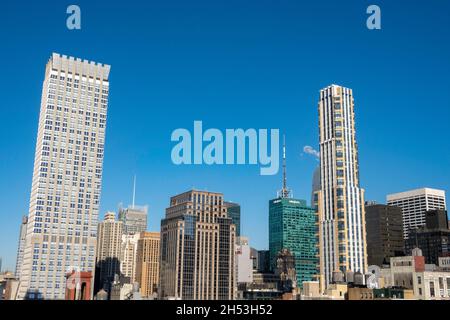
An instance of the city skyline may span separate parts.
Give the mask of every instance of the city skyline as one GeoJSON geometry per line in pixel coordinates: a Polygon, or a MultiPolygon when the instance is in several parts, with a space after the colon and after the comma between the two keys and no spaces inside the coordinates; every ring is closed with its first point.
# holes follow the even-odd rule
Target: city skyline
{"type": "MultiPolygon", "coordinates": [[[[180,13],[188,15],[176,25],[170,26],[153,15],[159,11],[166,15],[171,6],[151,7],[150,16],[163,27],[137,31],[149,44],[129,42],[113,25],[120,43],[129,45],[136,61],[124,60],[122,52],[114,53],[118,46],[104,41],[89,48],[80,48],[80,43],[94,43],[93,38],[103,34],[109,42],[114,39],[100,26],[107,21],[120,21],[119,8],[113,4],[109,15],[95,23],[88,13],[99,7],[82,2],[81,7],[86,13],[86,23],[77,35],[65,30],[58,31],[57,22],[51,19],[43,19],[43,34],[55,34],[53,39],[46,39],[31,52],[18,43],[2,28],[2,33],[13,50],[3,53],[5,62],[21,58],[22,64],[6,63],[0,81],[5,90],[4,101],[6,116],[14,126],[6,125],[2,130],[2,158],[1,174],[8,183],[2,183],[1,196],[6,211],[1,217],[0,254],[3,258],[3,269],[14,270],[21,217],[27,213],[43,70],[43,65],[52,51],[113,65],[115,69],[112,107],[108,120],[111,126],[107,131],[102,198],[99,214],[116,209],[119,202],[132,203],[132,175],[138,175],[136,203],[149,205],[148,230],[158,230],[165,206],[171,195],[181,193],[194,187],[205,190],[223,192],[229,200],[241,204],[242,235],[249,237],[251,245],[260,249],[268,248],[267,200],[275,197],[274,190],[279,189],[281,172],[272,177],[260,177],[256,167],[195,167],[176,168],[170,161],[170,133],[174,128],[190,126],[193,120],[203,120],[208,127],[226,128],[267,127],[280,128],[280,133],[286,134],[290,164],[290,186],[295,191],[294,198],[309,199],[311,191],[310,181],[318,161],[301,151],[306,144],[318,149],[316,100],[320,89],[332,83],[352,88],[356,92],[357,124],[362,185],[366,191],[366,199],[384,203],[387,194],[426,187],[448,190],[449,173],[448,135],[445,124],[449,116],[448,105],[439,101],[439,93],[448,88],[448,64],[439,62],[450,53],[447,43],[430,47],[430,42],[445,36],[445,21],[427,19],[430,25],[411,26],[410,32],[420,34],[415,43],[407,43],[414,51],[403,61],[403,39],[396,45],[393,41],[402,29],[393,26],[436,11],[412,4],[407,17],[401,15],[402,7],[398,4],[384,4],[386,29],[376,36],[363,29],[363,15],[359,19],[356,11],[363,7],[353,3],[339,8],[328,2],[300,6],[292,3],[288,5],[300,18],[278,10],[274,19],[264,10],[251,16],[256,27],[246,25],[251,6],[233,14],[236,19],[237,26],[227,26],[214,5],[207,6],[197,14],[204,18],[211,13],[220,18],[215,22],[207,18],[202,25],[218,33],[217,41],[203,28],[197,28],[190,9],[180,6],[180,13]],[[341,31],[357,30],[350,36],[357,52],[333,53],[338,58],[355,63],[350,72],[342,73],[347,67],[326,63],[321,68],[318,61],[327,57],[321,54],[316,59],[308,46],[315,47],[325,32],[317,29],[314,21],[306,16],[320,17],[318,24],[329,18],[328,27],[334,26],[341,31]],[[341,24],[330,16],[333,10],[348,10],[356,16],[341,24]],[[269,110],[276,110],[281,106],[288,113],[298,116],[275,119],[269,110]],[[163,109],[172,108],[180,116],[170,122],[163,109]],[[221,112],[221,120],[207,112],[212,107],[221,112]],[[11,84],[20,82],[20,101],[16,99],[18,92],[11,84]],[[407,69],[410,63],[416,63],[417,73],[407,69]],[[301,31],[311,25],[313,34],[308,35],[301,31]],[[267,77],[272,75],[283,80],[278,84],[267,77]],[[236,51],[227,50],[228,55],[218,53],[228,46],[236,51]],[[377,60],[387,55],[391,58],[388,63],[377,60]],[[131,78],[137,78],[136,86],[126,83],[131,78]],[[173,53],[186,48],[184,56],[173,53]],[[237,76],[228,74],[227,68],[237,72],[237,76]],[[251,36],[254,41],[249,46],[245,43],[251,36]],[[418,61],[424,53],[431,58],[418,61]],[[27,78],[20,75],[28,68],[27,78]],[[352,62],[356,54],[364,56],[352,62]],[[187,31],[176,36],[184,26],[187,31]],[[392,53],[386,53],[385,48],[393,48],[392,53]],[[295,31],[284,34],[292,26],[295,31]],[[235,179],[241,180],[237,189],[235,179]],[[272,28],[264,27],[263,20],[272,28]],[[375,74],[378,80],[369,80],[375,74]],[[266,44],[273,40],[273,47],[266,44]]],[[[33,22],[35,18],[8,3],[11,14],[0,23],[14,24],[13,19],[19,14],[33,22]]],[[[37,31],[18,27],[18,33],[32,44],[37,31]]],[[[130,29],[139,28],[139,22],[131,22],[130,29]]],[[[133,18],[142,18],[142,14],[133,12],[133,18]]],[[[57,6],[46,14],[56,14],[57,6]]],[[[337,40],[332,40],[335,45],[342,48],[337,40]]]]}

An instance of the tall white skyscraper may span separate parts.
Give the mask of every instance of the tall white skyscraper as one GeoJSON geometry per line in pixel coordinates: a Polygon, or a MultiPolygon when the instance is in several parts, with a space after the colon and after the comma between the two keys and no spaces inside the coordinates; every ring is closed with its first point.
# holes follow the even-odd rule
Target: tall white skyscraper
{"type": "Polygon", "coordinates": [[[53,53],[46,66],[45,77],[43,85],[28,219],[26,240],[18,299],[63,299],[65,295],[65,275],[70,269],[94,273],[99,203],[100,197],[109,86],[109,76],[110,66],[53,53]]]}
{"type": "Polygon", "coordinates": [[[122,234],[121,254],[120,265],[120,270],[123,276],[130,278],[131,283],[134,283],[136,280],[136,263],[137,247],[138,241],[140,237],[140,233],[130,234],[132,235],[122,234]]]}
{"type": "Polygon", "coordinates": [[[320,150],[320,191],[316,192],[317,198],[319,221],[320,251],[320,264],[323,284],[326,288],[332,280],[333,271],[341,271],[366,272],[367,265],[365,229],[364,190],[360,188],[359,177],[358,152],[355,133],[354,106],[353,93],[351,89],[335,85],[331,85],[320,91],[320,98],[318,106],[319,112],[320,150]]]}
{"type": "Polygon", "coordinates": [[[425,212],[431,210],[438,209],[442,209],[446,210],[446,205],[445,192],[446,191],[428,188],[423,188],[387,195],[387,204],[390,205],[402,208],[404,239],[408,239],[409,231],[425,225],[425,212]]]}

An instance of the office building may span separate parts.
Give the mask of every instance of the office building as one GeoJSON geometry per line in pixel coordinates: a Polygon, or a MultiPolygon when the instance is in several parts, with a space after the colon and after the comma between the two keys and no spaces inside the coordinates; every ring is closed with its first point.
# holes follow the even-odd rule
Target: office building
{"type": "Polygon", "coordinates": [[[432,210],[425,213],[425,225],[417,229],[410,230],[409,236],[406,242],[406,253],[410,254],[415,247],[420,248],[427,264],[438,264],[440,257],[450,257],[450,231],[448,227],[447,212],[444,210],[432,210]]]}
{"type": "MultiPolygon", "coordinates": [[[[23,216],[19,232],[19,237],[17,253],[16,262],[15,277],[19,279],[20,279],[23,260],[24,251],[25,247],[26,235],[27,228],[28,216],[23,216]]],[[[0,273],[1,271],[1,266],[0,268],[0,273]]]]}
{"type": "Polygon", "coordinates": [[[139,284],[142,297],[151,297],[157,294],[159,282],[159,270],[160,248],[160,232],[141,232],[138,241],[136,259],[136,280],[139,284]]]}
{"type": "Polygon", "coordinates": [[[428,188],[423,188],[387,195],[387,204],[390,205],[402,208],[404,236],[404,239],[408,239],[409,231],[418,228],[425,225],[425,212],[428,211],[438,209],[446,210],[446,205],[445,192],[446,191],[428,188]]]}
{"type": "Polygon", "coordinates": [[[224,205],[227,209],[228,215],[232,220],[233,224],[235,224],[236,228],[236,235],[238,238],[241,234],[241,208],[239,204],[231,202],[224,201],[224,205]]]}
{"type": "Polygon", "coordinates": [[[250,248],[248,238],[244,237],[237,237],[235,249],[236,276],[236,280],[238,284],[243,283],[251,283],[253,280],[253,262],[251,258],[250,252],[250,248]]]}
{"type": "Polygon", "coordinates": [[[253,270],[257,270],[258,268],[258,250],[252,247],[250,247],[250,257],[252,260],[252,266],[253,270]]]}
{"type": "Polygon", "coordinates": [[[282,188],[278,193],[278,197],[269,201],[269,250],[271,270],[275,272],[278,254],[284,249],[288,249],[295,259],[295,269],[297,273],[297,277],[298,287],[302,288],[302,282],[314,280],[318,273],[318,237],[317,224],[315,210],[307,206],[305,200],[295,199],[291,197],[291,190],[287,189],[286,172],[285,146],[283,146],[283,181],[282,188]]]}
{"type": "Polygon", "coordinates": [[[258,250],[257,253],[257,262],[258,260],[257,267],[257,271],[264,273],[266,273],[270,271],[270,251],[268,250],[258,250]]]}
{"type": "Polygon", "coordinates": [[[277,300],[282,298],[283,292],[279,290],[280,280],[279,276],[278,276],[273,273],[263,273],[255,271],[253,273],[253,281],[250,283],[246,283],[239,288],[242,289],[242,298],[248,300],[277,300]]]}
{"type": "Polygon", "coordinates": [[[121,251],[120,268],[121,274],[125,277],[129,278],[132,285],[136,280],[136,267],[137,247],[138,241],[140,237],[140,233],[130,234],[132,235],[123,234],[122,237],[121,251]]]}
{"type": "Polygon", "coordinates": [[[311,207],[312,207],[317,210],[317,206],[318,204],[316,199],[315,198],[315,194],[316,194],[321,191],[320,180],[320,166],[317,166],[313,174],[312,185],[311,204],[310,202],[311,207]]]}
{"type": "Polygon", "coordinates": [[[146,231],[147,227],[148,206],[135,206],[134,204],[126,208],[119,207],[119,220],[123,222],[124,234],[128,235],[135,234],[146,231]]]}
{"type": "Polygon", "coordinates": [[[101,187],[109,86],[109,76],[110,66],[53,53],[47,64],[42,90],[41,104],[28,218],[25,246],[19,293],[19,299],[65,299],[65,273],[75,269],[85,272],[94,272],[98,215],[101,187]]]}
{"type": "Polygon", "coordinates": [[[223,195],[220,193],[192,190],[170,198],[170,207],[166,209],[166,216],[161,222],[161,249],[160,282],[159,296],[163,299],[210,300],[222,299],[227,300],[233,299],[236,291],[235,264],[234,260],[236,239],[235,232],[235,226],[227,213],[227,209],[223,203],[223,195]]]}
{"type": "Polygon", "coordinates": [[[381,266],[384,264],[389,264],[390,258],[404,255],[404,246],[402,212],[401,208],[397,207],[379,204],[365,205],[366,217],[366,225],[367,253],[368,265],[374,265],[381,266]]]}
{"type": "Polygon", "coordinates": [[[320,191],[315,193],[319,222],[320,246],[320,272],[324,278],[322,282],[325,288],[329,285],[334,271],[339,270],[344,273],[348,270],[365,273],[367,269],[366,238],[364,200],[364,190],[360,187],[359,174],[358,149],[356,138],[354,97],[352,89],[334,85],[330,85],[320,91],[320,98],[318,106],[319,114],[320,168],[320,191]]]}
{"type": "Polygon", "coordinates": [[[96,265],[94,289],[95,294],[103,288],[109,295],[111,292],[111,285],[115,279],[116,275],[121,277],[120,266],[121,249],[122,241],[123,225],[122,221],[116,221],[114,212],[107,212],[103,221],[98,224],[98,238],[97,242],[96,265]]]}

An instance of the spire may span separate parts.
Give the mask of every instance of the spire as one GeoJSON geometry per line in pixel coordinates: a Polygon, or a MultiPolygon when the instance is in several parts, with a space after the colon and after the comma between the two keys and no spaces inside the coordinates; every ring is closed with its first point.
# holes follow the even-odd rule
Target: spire
{"type": "Polygon", "coordinates": [[[290,198],[291,196],[291,191],[287,186],[286,166],[286,148],[285,135],[283,135],[283,151],[282,149],[283,155],[283,164],[282,162],[283,170],[283,177],[282,188],[278,193],[278,197],[281,198],[290,198]]]}
{"type": "Polygon", "coordinates": [[[134,175],[133,188],[132,206],[134,209],[135,205],[135,199],[136,183],[136,175],[134,175]]]}
{"type": "Polygon", "coordinates": [[[283,169],[283,185],[282,190],[286,190],[287,181],[286,178],[286,150],[285,135],[283,135],[283,169]]]}

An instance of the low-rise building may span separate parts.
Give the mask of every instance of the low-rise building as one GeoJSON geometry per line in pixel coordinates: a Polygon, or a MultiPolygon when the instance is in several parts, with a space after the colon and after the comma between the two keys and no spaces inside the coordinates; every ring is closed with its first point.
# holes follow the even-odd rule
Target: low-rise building
{"type": "Polygon", "coordinates": [[[3,272],[5,273],[0,273],[0,300],[16,300],[17,295],[18,291],[19,280],[18,279],[12,272],[3,272]]]}
{"type": "Polygon", "coordinates": [[[349,287],[347,291],[347,300],[373,300],[374,298],[374,294],[373,289],[362,287],[349,287]]]}
{"type": "Polygon", "coordinates": [[[438,266],[425,264],[425,260],[420,249],[416,248],[412,252],[412,256],[400,257],[391,258],[390,268],[382,269],[381,273],[382,280],[387,284],[386,287],[406,289],[412,291],[412,296],[409,292],[404,294],[405,297],[423,300],[450,300],[450,270],[446,264],[447,259],[441,259],[443,265],[438,266]]]}
{"type": "Polygon", "coordinates": [[[413,299],[414,297],[413,290],[408,289],[396,288],[381,288],[379,289],[373,289],[373,298],[376,300],[382,300],[401,299],[413,299]]]}
{"type": "Polygon", "coordinates": [[[329,286],[326,290],[326,296],[327,296],[331,299],[336,300],[334,299],[341,300],[345,300],[347,295],[348,289],[348,285],[344,283],[334,283],[329,285],[329,286]]]}

